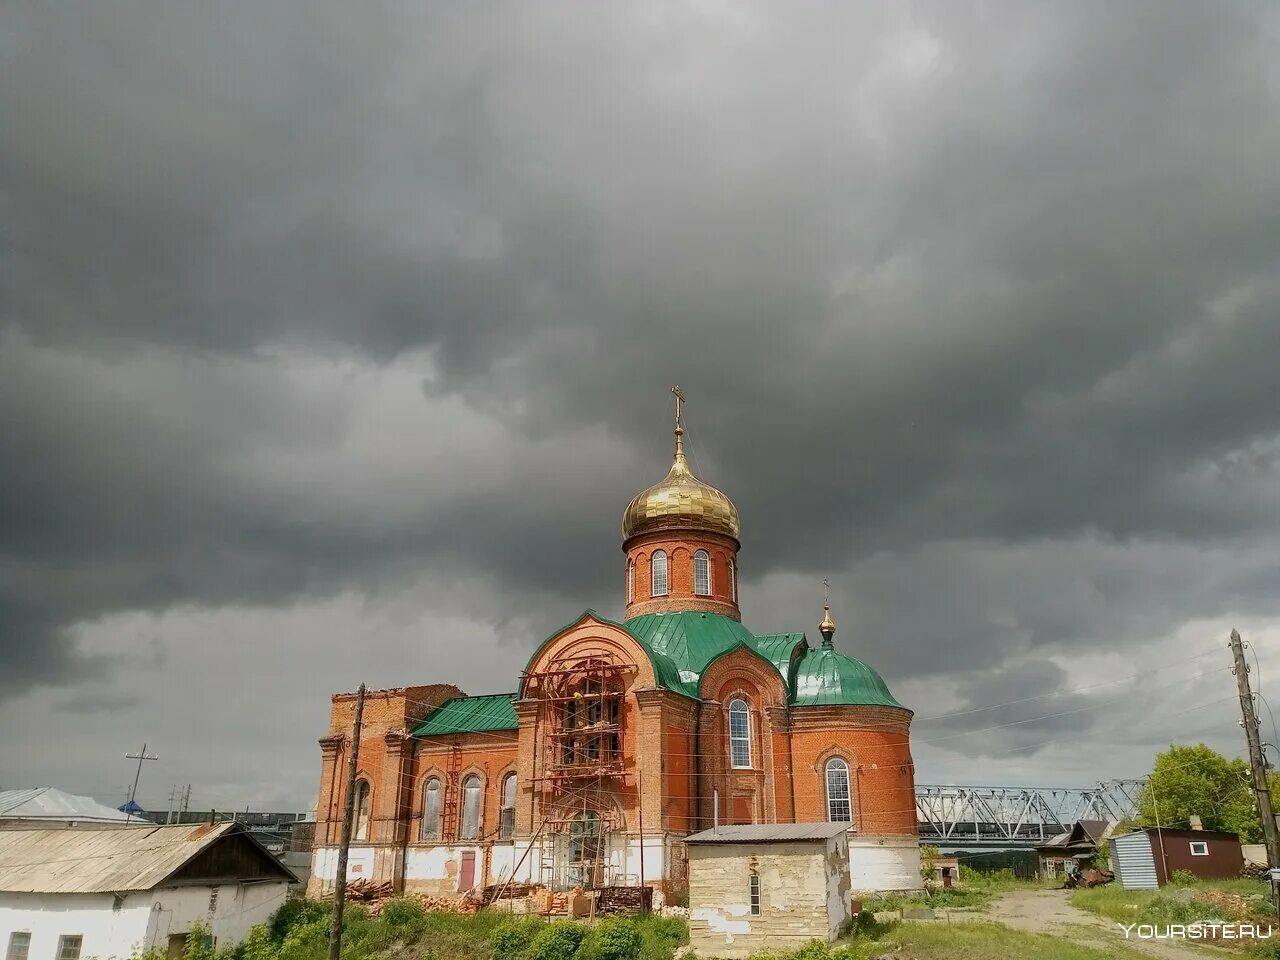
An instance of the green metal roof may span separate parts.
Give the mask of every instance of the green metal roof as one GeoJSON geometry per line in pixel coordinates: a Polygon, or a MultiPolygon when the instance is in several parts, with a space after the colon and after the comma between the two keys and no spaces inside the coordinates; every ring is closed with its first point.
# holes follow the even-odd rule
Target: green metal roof
{"type": "Polygon", "coordinates": [[[626,620],[622,626],[638,640],[659,654],[669,657],[679,669],[686,682],[696,682],[696,677],[712,659],[742,643],[755,650],[755,637],[738,621],[726,616],[699,612],[684,611],[643,615],[626,620]]]}
{"type": "Polygon", "coordinates": [[[413,732],[413,736],[424,736],[518,729],[518,721],[512,705],[517,694],[496,694],[481,696],[466,696],[453,698],[438,706],[413,732]]]}
{"type": "Polygon", "coordinates": [[[807,650],[807,641],[804,632],[794,632],[778,634],[755,636],[756,650],[772,663],[784,677],[788,677],[793,653],[798,645],[804,644],[807,650]]]}
{"type": "Polygon", "coordinates": [[[875,705],[903,708],[901,704],[892,696],[885,682],[875,670],[861,661],[843,654],[831,647],[824,644],[816,648],[810,648],[797,665],[792,686],[792,706],[862,705],[875,705]]]}

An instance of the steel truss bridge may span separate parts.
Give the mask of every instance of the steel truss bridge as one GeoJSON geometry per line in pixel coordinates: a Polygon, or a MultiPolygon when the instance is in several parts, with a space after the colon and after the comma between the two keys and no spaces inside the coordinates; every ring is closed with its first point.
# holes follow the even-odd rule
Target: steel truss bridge
{"type": "Polygon", "coordinates": [[[950,846],[1035,847],[1069,828],[1077,819],[1122,820],[1135,816],[1145,780],[1106,780],[1089,787],[1059,788],[1015,786],[977,786],[916,784],[917,817],[921,842],[950,846]]]}

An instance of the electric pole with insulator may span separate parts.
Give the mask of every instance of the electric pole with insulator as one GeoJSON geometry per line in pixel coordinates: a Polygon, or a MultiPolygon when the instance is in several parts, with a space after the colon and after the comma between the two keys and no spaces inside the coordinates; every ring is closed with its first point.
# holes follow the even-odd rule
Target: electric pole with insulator
{"type": "Polygon", "coordinates": [[[340,960],[343,912],[345,897],[348,856],[353,824],[357,763],[361,733],[362,713],[365,695],[365,685],[361,683],[357,692],[351,744],[347,775],[345,804],[336,870],[334,900],[329,937],[329,960],[340,960]]]}
{"type": "Polygon", "coordinates": [[[1259,722],[1256,716],[1249,680],[1249,668],[1244,656],[1243,643],[1238,631],[1233,629],[1230,640],[1242,714],[1242,721],[1247,743],[1255,796],[1262,825],[1265,844],[1270,868],[1280,867],[1280,836],[1272,808],[1269,788],[1259,734],[1259,722]]]}

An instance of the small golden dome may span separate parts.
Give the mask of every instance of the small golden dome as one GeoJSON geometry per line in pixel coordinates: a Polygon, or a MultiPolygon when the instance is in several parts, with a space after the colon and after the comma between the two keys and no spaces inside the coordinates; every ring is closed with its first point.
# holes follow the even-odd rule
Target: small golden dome
{"type": "Polygon", "coordinates": [[[669,472],[663,480],[639,493],[628,505],[623,516],[623,538],[629,538],[637,534],[659,530],[698,530],[720,533],[739,539],[739,517],[737,508],[723,492],[701,481],[690,471],[684,455],[682,442],[683,428],[677,424],[675,457],[669,472]]]}

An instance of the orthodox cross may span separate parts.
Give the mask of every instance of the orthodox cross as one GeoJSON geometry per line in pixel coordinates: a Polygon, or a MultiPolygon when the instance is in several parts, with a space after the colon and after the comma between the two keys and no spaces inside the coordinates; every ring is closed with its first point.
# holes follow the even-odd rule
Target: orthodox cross
{"type": "Polygon", "coordinates": [[[677,426],[681,425],[682,405],[685,399],[679,385],[674,385],[671,390],[675,397],[675,419],[677,426]]]}
{"type": "Polygon", "coordinates": [[[824,588],[824,606],[829,606],[829,580],[825,576],[822,581],[824,588]]]}

